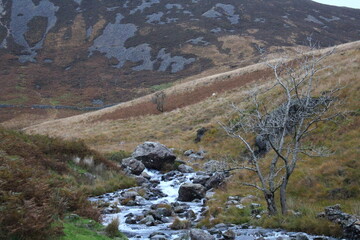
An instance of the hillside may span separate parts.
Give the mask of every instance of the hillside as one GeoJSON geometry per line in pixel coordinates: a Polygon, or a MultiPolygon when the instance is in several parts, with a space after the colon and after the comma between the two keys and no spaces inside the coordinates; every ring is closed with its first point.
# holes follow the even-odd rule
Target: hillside
{"type": "MultiPolygon", "coordinates": [[[[169,88],[167,92],[170,102],[173,97],[170,93],[174,90],[174,94],[181,89],[188,90],[185,100],[200,96],[205,96],[195,104],[190,101],[181,103],[176,101],[179,107],[173,110],[167,105],[169,111],[162,113],[149,112],[138,114],[150,97],[140,99],[104,110],[36,125],[25,129],[28,133],[39,133],[66,138],[80,138],[97,150],[105,152],[124,150],[130,152],[142,141],[158,141],[176,149],[179,156],[187,149],[203,150],[207,152],[205,161],[212,159],[220,160],[235,159],[244,154],[245,148],[238,140],[230,138],[218,124],[232,114],[231,102],[248,109],[251,104],[246,100],[255,89],[263,89],[272,85],[273,77],[264,64],[246,67],[236,77],[200,80],[196,89],[196,81],[183,86],[179,85],[177,90],[169,88]],[[200,142],[195,143],[197,130],[203,127],[208,129],[200,142]],[[213,95],[211,86],[217,86],[219,90],[223,84],[224,90],[213,95]],[[253,81],[241,81],[255,73],[253,81]],[[236,80],[238,84],[228,88],[226,84],[236,80]],[[129,117],[121,116],[125,113],[130,113],[129,117]],[[201,90],[210,95],[200,94],[201,90]]],[[[359,215],[359,165],[358,158],[359,154],[360,122],[359,110],[360,94],[359,68],[360,60],[360,42],[354,43],[338,46],[335,52],[324,61],[325,66],[331,66],[316,74],[321,83],[315,91],[319,93],[339,83],[344,86],[339,96],[344,117],[337,119],[336,123],[331,122],[318,125],[316,130],[306,140],[325,147],[331,151],[330,156],[313,158],[303,156],[289,183],[289,208],[294,212],[301,212],[300,216],[292,214],[286,217],[281,216],[263,219],[253,223],[272,228],[283,228],[295,231],[304,231],[316,234],[338,234],[337,229],[315,217],[325,206],[340,203],[347,212],[359,215]]],[[[251,221],[243,211],[224,208],[228,196],[245,196],[249,194],[261,197],[261,193],[249,188],[239,186],[239,182],[252,176],[241,172],[234,172],[233,181],[228,182],[226,186],[216,191],[215,198],[208,203],[209,213],[202,224],[208,226],[219,223],[240,223],[251,221]]],[[[200,169],[204,161],[189,162],[200,169]]],[[[279,95],[275,94],[271,96],[274,103],[279,101],[279,95]]],[[[182,156],[182,160],[188,160],[187,156],[182,156]]]]}
{"type": "Polygon", "coordinates": [[[82,141],[68,141],[37,135],[30,135],[0,128],[0,239],[60,239],[64,240],[77,239],[111,239],[97,233],[103,231],[104,227],[94,221],[100,221],[100,211],[86,199],[90,196],[96,195],[135,185],[135,181],[126,176],[117,165],[96,152],[90,149],[82,141]],[[74,239],[71,235],[79,237],[74,239]],[[93,219],[88,220],[82,218],[93,219]]]}
{"type": "MultiPolygon", "coordinates": [[[[258,62],[260,57],[255,46],[260,45],[266,47],[272,53],[278,50],[292,51],[293,47],[304,44],[307,37],[311,35],[326,46],[359,40],[360,10],[327,6],[307,0],[266,0],[249,1],[226,0],[220,1],[210,0],[188,0],[177,3],[169,0],[102,1],[94,0],[85,1],[31,0],[21,0],[17,1],[1,0],[0,5],[0,77],[2,86],[0,90],[0,105],[29,106],[35,104],[41,105],[100,106],[123,102],[149,94],[157,89],[167,87],[178,81],[187,81],[246,66],[258,62]]],[[[78,111],[64,110],[48,110],[25,108],[0,108],[0,122],[6,121],[11,119],[41,121],[75,115],[78,111]]]]}
{"type": "MultiPolygon", "coordinates": [[[[155,105],[151,103],[151,95],[101,110],[71,117],[47,122],[24,129],[30,133],[40,133],[72,139],[79,138],[83,139],[92,146],[101,151],[113,151],[119,149],[130,151],[140,142],[146,140],[157,140],[174,146],[191,144],[190,138],[195,136],[196,130],[202,126],[212,126],[217,129],[217,121],[227,114],[231,102],[240,103],[246,98],[246,94],[255,87],[260,88],[270,84],[273,74],[264,62],[236,70],[196,80],[171,87],[165,90],[167,96],[164,107],[166,111],[161,114],[156,109],[155,105]],[[138,131],[130,131],[134,128],[138,131]],[[121,147],[118,142],[122,142],[121,147]]],[[[336,53],[328,59],[334,72],[343,71],[350,74],[336,76],[343,82],[350,87],[357,84],[356,77],[357,70],[356,66],[360,41],[337,46],[336,53]],[[345,58],[348,54],[352,54],[350,58],[345,58]],[[337,62],[337,64],[330,63],[337,62]]],[[[325,78],[329,73],[322,72],[321,78],[325,78]]],[[[331,51],[331,48],[322,50],[322,52],[331,51]]],[[[331,75],[331,82],[335,80],[331,75]]],[[[276,62],[276,58],[271,60],[276,62]]]]}

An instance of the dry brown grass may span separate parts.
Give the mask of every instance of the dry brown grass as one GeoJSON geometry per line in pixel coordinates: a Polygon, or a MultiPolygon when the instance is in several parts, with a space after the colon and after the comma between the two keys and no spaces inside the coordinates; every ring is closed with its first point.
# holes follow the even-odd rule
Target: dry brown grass
{"type": "MultiPolygon", "coordinates": [[[[241,79],[248,75],[266,68],[263,64],[256,64],[251,66],[177,85],[166,90],[170,100],[174,96],[173,100],[180,106],[162,114],[155,114],[147,109],[141,109],[146,115],[123,118],[109,117],[115,112],[121,113],[126,108],[133,108],[137,105],[149,108],[156,106],[145,105],[150,102],[151,96],[147,96],[103,110],[63,119],[48,122],[25,129],[28,133],[39,133],[62,137],[67,139],[78,138],[83,139],[94,148],[103,152],[118,150],[132,151],[135,146],[146,140],[159,141],[167,145],[181,149],[194,148],[199,149],[204,143],[205,148],[216,151],[231,152],[238,144],[229,140],[223,141],[224,135],[217,127],[217,122],[230,111],[229,106],[230,102],[245,104],[244,100],[254,87],[265,87],[273,75],[268,73],[261,75],[256,75],[256,81],[247,81],[240,85],[230,84],[235,79],[241,79]],[[211,134],[205,136],[203,143],[196,145],[192,141],[195,137],[196,130],[203,126],[212,128],[211,134]],[[206,94],[198,99],[201,89],[209,88],[206,94]],[[179,103],[184,97],[192,105],[179,103]],[[214,96],[210,93],[221,92],[214,96]],[[175,98],[181,94],[182,98],[175,98]],[[227,83],[230,87],[226,88],[227,83]]],[[[322,84],[318,90],[324,89],[340,80],[349,87],[343,91],[351,91],[357,84],[357,76],[360,56],[359,51],[360,41],[348,44],[342,45],[337,48],[337,53],[330,57],[325,64],[334,65],[330,70],[321,72],[322,84]]],[[[353,99],[349,107],[356,105],[353,99]]],[[[320,52],[329,51],[325,49],[320,52]]]]}

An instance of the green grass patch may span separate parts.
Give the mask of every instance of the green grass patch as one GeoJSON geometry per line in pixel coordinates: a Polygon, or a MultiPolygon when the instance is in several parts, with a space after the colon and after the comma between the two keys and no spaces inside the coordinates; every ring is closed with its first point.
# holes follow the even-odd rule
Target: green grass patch
{"type": "Polygon", "coordinates": [[[169,88],[173,86],[173,83],[162,83],[164,84],[155,85],[150,87],[151,89],[151,90],[155,91],[159,91],[169,88]]]}
{"type": "Polygon", "coordinates": [[[340,226],[325,219],[319,219],[312,213],[304,212],[300,216],[294,215],[289,215],[285,216],[281,215],[271,216],[265,216],[257,221],[253,221],[252,223],[259,226],[266,228],[278,228],[285,229],[289,231],[300,231],[305,232],[310,234],[330,236],[337,237],[341,237],[342,233],[342,230],[340,226]]]}
{"type": "Polygon", "coordinates": [[[109,237],[105,235],[105,227],[93,220],[86,219],[80,218],[76,218],[74,219],[67,219],[63,222],[64,232],[64,236],[61,237],[60,240],[111,240],[109,239],[127,240],[126,236],[119,232],[113,237],[109,237]]]}
{"type": "Polygon", "coordinates": [[[19,96],[14,98],[10,100],[4,101],[0,101],[0,104],[10,104],[14,105],[19,104],[24,104],[28,101],[28,97],[27,96],[19,95],[19,96]]]}

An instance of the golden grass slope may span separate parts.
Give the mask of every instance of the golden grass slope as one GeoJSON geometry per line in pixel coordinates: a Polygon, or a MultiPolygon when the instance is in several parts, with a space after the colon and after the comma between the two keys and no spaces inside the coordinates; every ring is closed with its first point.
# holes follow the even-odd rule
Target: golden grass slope
{"type": "MultiPolygon", "coordinates": [[[[116,111],[120,112],[126,108],[132,108],[141,107],[141,103],[150,103],[151,95],[105,109],[93,112],[48,122],[26,128],[25,131],[29,133],[38,133],[62,137],[67,139],[82,138],[94,148],[101,151],[130,150],[142,141],[149,140],[159,141],[175,147],[185,148],[192,143],[196,129],[202,126],[217,126],[216,122],[229,111],[229,102],[241,103],[253,87],[263,87],[271,82],[272,76],[270,72],[264,72],[263,76],[255,75],[256,79],[239,84],[237,88],[218,94],[215,92],[221,92],[221,86],[235,78],[241,79],[244,75],[258,71],[264,70],[268,67],[264,63],[260,63],[246,67],[180,84],[170,88],[165,91],[168,96],[166,101],[170,101],[173,95],[185,93],[190,93],[196,89],[202,89],[215,84],[218,89],[198,103],[187,106],[161,114],[152,114],[130,118],[112,119],[101,118],[116,111]]],[[[322,72],[319,77],[323,78],[324,88],[340,80],[350,88],[359,81],[355,79],[358,73],[360,41],[337,46],[335,55],[332,55],[326,62],[333,66],[330,71],[322,72]]],[[[195,97],[188,94],[187,99],[195,97]]],[[[331,49],[325,49],[320,52],[328,51],[331,49]]]]}
{"type": "MultiPolygon", "coordinates": [[[[263,218],[258,224],[265,227],[276,228],[283,228],[293,231],[305,231],[309,233],[318,234],[336,235],[336,229],[326,221],[320,222],[315,216],[327,206],[338,203],[342,204],[344,210],[350,213],[360,215],[360,205],[358,200],[360,196],[360,141],[360,41],[338,46],[334,54],[324,60],[324,64],[330,67],[317,74],[321,84],[316,90],[315,94],[319,94],[323,91],[335,86],[339,83],[344,86],[339,97],[342,102],[341,110],[345,112],[345,118],[341,118],[337,123],[319,124],[318,129],[306,139],[317,145],[325,146],[332,152],[331,156],[315,158],[304,157],[299,161],[298,166],[290,180],[288,191],[289,208],[295,212],[301,212],[300,216],[290,214],[285,218],[277,216],[273,218],[263,218]]],[[[230,156],[235,158],[244,153],[244,146],[235,139],[229,138],[219,126],[218,121],[224,121],[232,111],[229,103],[234,103],[244,108],[251,105],[245,100],[258,88],[265,88],[273,83],[273,74],[265,71],[266,75],[256,75],[260,80],[248,82],[223,92],[205,98],[200,102],[160,114],[152,114],[129,118],[114,119],[110,118],[99,119],[110,112],[114,112],[127,106],[136,107],[137,103],[150,100],[150,96],[100,111],[45,123],[25,129],[29,133],[40,133],[67,138],[81,138],[93,148],[104,152],[108,152],[121,150],[132,151],[135,146],[145,141],[158,141],[170,147],[175,147],[179,152],[189,149],[203,149],[208,152],[207,159],[221,159],[230,156]],[[209,128],[200,143],[194,143],[196,132],[201,127],[209,128]]],[[[261,193],[255,191],[251,188],[241,187],[240,182],[252,177],[243,172],[236,172],[224,188],[218,189],[213,200],[209,201],[210,210],[203,224],[208,225],[224,222],[238,223],[243,213],[224,208],[228,196],[245,196],[249,194],[257,196],[260,204],[266,205],[262,198],[261,193]]],[[[251,72],[264,73],[261,70],[266,68],[265,64],[258,64],[231,72],[240,75],[228,78],[229,73],[220,74],[211,78],[204,78],[197,81],[183,84],[167,90],[170,99],[178,90],[187,93],[193,93],[194,89],[205,88],[209,85],[223,86],[235,78],[242,78],[251,72]]],[[[278,94],[272,93],[274,104],[282,101],[278,94]]],[[[330,50],[325,48],[322,52],[330,50]]]]}

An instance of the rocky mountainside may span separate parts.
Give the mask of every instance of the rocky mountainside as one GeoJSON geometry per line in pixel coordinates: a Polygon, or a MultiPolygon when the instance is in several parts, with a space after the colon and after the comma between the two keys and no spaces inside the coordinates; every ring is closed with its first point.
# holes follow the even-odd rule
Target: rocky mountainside
{"type": "Polygon", "coordinates": [[[63,0],[0,0],[0,77],[1,81],[0,104],[28,105],[35,104],[98,106],[125,101],[141,96],[165,86],[160,85],[209,71],[218,72],[251,64],[259,60],[256,45],[266,46],[271,51],[277,47],[290,47],[303,44],[307,37],[311,35],[325,46],[360,40],[360,10],[327,6],[307,0],[185,0],[180,1],[162,0],[85,0],[63,0]]]}

